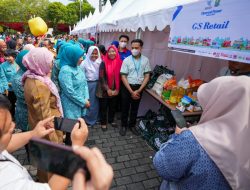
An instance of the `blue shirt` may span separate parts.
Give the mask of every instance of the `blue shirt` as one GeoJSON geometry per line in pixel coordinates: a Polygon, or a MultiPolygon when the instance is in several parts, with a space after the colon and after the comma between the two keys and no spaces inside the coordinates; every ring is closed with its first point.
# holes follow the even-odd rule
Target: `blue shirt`
{"type": "Polygon", "coordinates": [[[59,75],[59,80],[61,100],[64,113],[64,117],[72,119],[77,119],[86,115],[87,108],[85,106],[86,103],[89,99],[89,94],[87,82],[85,75],[81,68],[79,66],[75,67],[72,67],[68,65],[64,65],[60,70],[59,75]]]}
{"type": "Polygon", "coordinates": [[[228,183],[223,175],[220,170],[194,137],[191,131],[187,130],[178,135],[174,134],[171,139],[168,140],[168,142],[164,143],[156,154],[154,158],[154,165],[160,176],[165,180],[172,182],[176,185],[176,189],[181,190],[218,190],[229,190],[231,189],[228,183]]]}
{"type": "Polygon", "coordinates": [[[3,68],[1,66],[0,64],[0,94],[4,93],[6,89],[7,91],[9,87],[8,86],[8,82],[5,75],[3,68]]]}
{"type": "MultiPolygon", "coordinates": [[[[7,62],[2,63],[1,66],[5,75],[6,79],[7,79],[8,83],[11,83],[13,77],[13,75],[14,77],[17,72],[18,68],[19,68],[17,64],[15,63],[12,64],[6,61],[7,62]]],[[[12,86],[9,86],[8,90],[11,91],[13,91],[12,86]]]]}
{"type": "Polygon", "coordinates": [[[126,49],[122,52],[119,51],[120,58],[122,61],[129,56],[132,55],[130,50],[126,49]]]}
{"type": "Polygon", "coordinates": [[[25,101],[24,94],[24,88],[22,84],[22,77],[24,73],[25,72],[20,69],[19,70],[14,77],[13,75],[12,82],[12,84],[13,90],[15,94],[17,99],[16,103],[15,122],[17,127],[23,131],[27,131],[28,129],[28,114],[27,105],[25,101]]]}

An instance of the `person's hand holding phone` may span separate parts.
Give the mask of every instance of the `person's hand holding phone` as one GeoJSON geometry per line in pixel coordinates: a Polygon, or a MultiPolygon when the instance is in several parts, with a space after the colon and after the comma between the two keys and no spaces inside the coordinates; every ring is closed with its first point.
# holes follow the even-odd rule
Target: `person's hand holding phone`
{"type": "Polygon", "coordinates": [[[72,145],[83,146],[87,139],[88,135],[88,128],[85,122],[82,118],[78,118],[79,122],[76,124],[75,125],[71,133],[71,137],[72,145]]]}
{"type": "Polygon", "coordinates": [[[39,122],[36,126],[31,132],[32,132],[32,137],[36,137],[41,138],[55,131],[55,130],[51,124],[53,124],[54,116],[52,117],[50,117],[39,122]]]}
{"type": "Polygon", "coordinates": [[[98,148],[94,148],[90,149],[86,147],[76,147],[78,148],[74,148],[74,152],[80,156],[86,161],[87,167],[90,173],[91,178],[90,181],[86,181],[85,172],[82,170],[78,170],[78,171],[75,175],[72,183],[73,185],[73,190],[108,190],[110,187],[114,176],[112,167],[107,163],[103,155],[99,149],[98,148]]]}

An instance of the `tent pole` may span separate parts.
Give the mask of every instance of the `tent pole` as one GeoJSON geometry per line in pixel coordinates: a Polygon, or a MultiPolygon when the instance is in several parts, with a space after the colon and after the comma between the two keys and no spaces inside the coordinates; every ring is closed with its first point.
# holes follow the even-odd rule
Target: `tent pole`
{"type": "Polygon", "coordinates": [[[142,30],[143,29],[139,28],[136,33],[136,37],[137,39],[141,39],[142,34],[142,30]]]}

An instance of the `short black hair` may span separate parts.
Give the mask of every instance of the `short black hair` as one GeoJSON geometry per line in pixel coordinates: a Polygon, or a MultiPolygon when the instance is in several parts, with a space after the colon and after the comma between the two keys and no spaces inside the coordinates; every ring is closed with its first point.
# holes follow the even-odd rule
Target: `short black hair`
{"type": "Polygon", "coordinates": [[[103,55],[106,55],[106,51],[107,53],[105,46],[103,45],[99,45],[98,47],[100,51],[103,55]]]}
{"type": "Polygon", "coordinates": [[[16,45],[17,45],[15,40],[11,40],[6,43],[7,44],[7,48],[10,49],[15,50],[16,49],[16,45]]]}
{"type": "Polygon", "coordinates": [[[119,40],[122,38],[126,38],[129,42],[129,37],[126,35],[120,35],[119,40]]]}
{"type": "Polygon", "coordinates": [[[11,103],[10,102],[4,95],[0,94],[0,109],[1,109],[9,110],[10,112],[11,107],[11,103]]]}
{"type": "Polygon", "coordinates": [[[44,41],[48,41],[48,44],[51,45],[52,43],[50,39],[46,38],[45,40],[44,38],[44,41]]]}
{"type": "Polygon", "coordinates": [[[11,49],[7,49],[4,54],[6,56],[11,56],[15,58],[17,57],[17,52],[15,50],[11,49]]]}
{"type": "Polygon", "coordinates": [[[142,48],[144,44],[144,42],[140,39],[135,39],[131,41],[131,44],[135,43],[139,43],[142,48]]]}

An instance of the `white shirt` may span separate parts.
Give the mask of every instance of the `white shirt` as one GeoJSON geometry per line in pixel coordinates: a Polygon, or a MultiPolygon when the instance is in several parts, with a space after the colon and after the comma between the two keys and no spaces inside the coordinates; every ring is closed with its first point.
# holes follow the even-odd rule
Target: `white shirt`
{"type": "Polygon", "coordinates": [[[120,71],[121,75],[127,75],[127,79],[129,84],[142,84],[142,83],[144,79],[144,75],[151,72],[151,68],[150,66],[149,59],[146,57],[142,55],[141,56],[139,60],[135,60],[132,55],[124,59],[124,60],[120,71]]]}
{"type": "Polygon", "coordinates": [[[18,160],[17,160],[5,150],[6,151],[0,152],[0,159],[3,160],[10,160],[8,161],[0,161],[0,189],[3,190],[50,190],[50,188],[48,184],[37,183],[33,181],[33,180],[26,169],[20,164],[18,160]]]}

